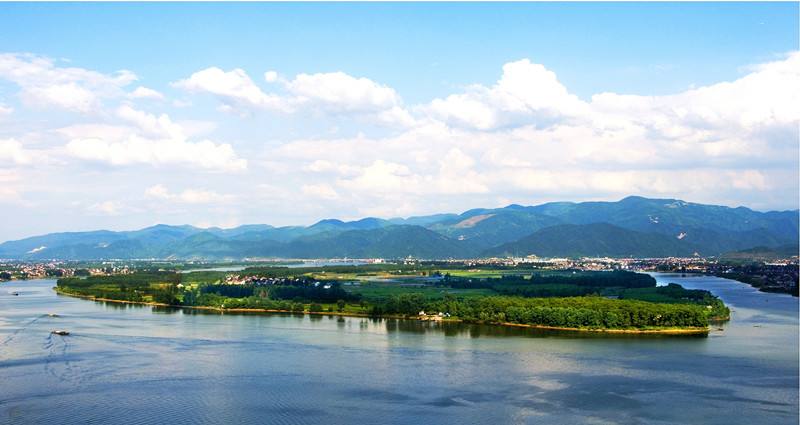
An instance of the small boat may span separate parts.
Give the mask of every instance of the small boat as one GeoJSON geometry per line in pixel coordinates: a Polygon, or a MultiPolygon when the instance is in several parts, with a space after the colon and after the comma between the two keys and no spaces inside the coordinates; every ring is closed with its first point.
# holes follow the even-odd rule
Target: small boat
{"type": "Polygon", "coordinates": [[[51,333],[52,334],[64,336],[66,336],[70,335],[70,332],[65,330],[52,330],[51,333]]]}
{"type": "Polygon", "coordinates": [[[51,317],[61,317],[57,314],[55,313],[48,313],[48,316],[51,317]]]}
{"type": "Polygon", "coordinates": [[[15,296],[19,296],[19,292],[13,291],[15,292],[11,292],[11,295],[15,296]]]}

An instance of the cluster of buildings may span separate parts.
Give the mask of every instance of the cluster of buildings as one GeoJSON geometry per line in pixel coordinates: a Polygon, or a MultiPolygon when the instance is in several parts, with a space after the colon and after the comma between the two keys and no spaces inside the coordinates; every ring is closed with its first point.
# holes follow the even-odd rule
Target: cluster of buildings
{"type": "Polygon", "coordinates": [[[0,280],[4,280],[52,278],[56,278],[78,276],[83,276],[129,274],[134,272],[134,269],[126,265],[105,264],[95,265],[92,267],[85,267],[79,263],[59,262],[22,262],[8,261],[6,262],[0,262],[0,280]]]}
{"type": "Polygon", "coordinates": [[[251,284],[259,286],[282,285],[298,285],[312,282],[316,282],[312,279],[304,277],[273,277],[251,276],[230,274],[226,276],[222,283],[232,285],[242,285],[251,284]]]}
{"type": "Polygon", "coordinates": [[[6,262],[0,264],[0,280],[25,279],[34,279],[52,277],[66,277],[74,275],[74,270],[55,263],[24,263],[6,262]]]}

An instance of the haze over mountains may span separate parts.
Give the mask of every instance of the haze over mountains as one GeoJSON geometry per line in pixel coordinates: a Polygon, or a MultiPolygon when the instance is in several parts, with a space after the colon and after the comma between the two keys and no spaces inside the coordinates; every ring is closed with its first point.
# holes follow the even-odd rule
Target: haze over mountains
{"type": "Polygon", "coordinates": [[[556,202],[533,206],[510,205],[503,208],[470,210],[462,213],[391,219],[368,218],[347,222],[334,219],[323,220],[311,226],[274,227],[266,224],[246,225],[229,229],[158,225],[135,231],[102,231],[54,233],[0,244],[0,258],[40,260],[139,259],[153,258],[229,260],[264,258],[399,258],[409,257],[431,259],[537,255],[550,257],[579,256],[645,257],[702,255],[707,256],[755,248],[775,248],[797,253],[798,235],[798,211],[757,212],[744,207],[734,208],[685,202],[672,199],[654,199],[632,196],[616,202],[556,202]]]}

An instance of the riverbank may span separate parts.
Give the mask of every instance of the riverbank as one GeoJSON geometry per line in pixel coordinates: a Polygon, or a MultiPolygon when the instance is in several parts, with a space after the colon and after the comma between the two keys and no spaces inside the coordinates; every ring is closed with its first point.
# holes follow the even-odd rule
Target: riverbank
{"type": "Polygon", "coordinates": [[[454,323],[470,323],[509,327],[537,329],[558,331],[617,334],[649,334],[672,335],[705,335],[709,334],[709,328],[692,327],[680,328],[656,328],[634,329],[595,328],[583,328],[563,327],[529,324],[523,324],[508,322],[468,322],[455,318],[443,318],[436,316],[419,316],[385,315],[375,316],[363,313],[345,312],[319,312],[270,309],[236,308],[224,308],[209,306],[192,306],[174,305],[152,302],[119,300],[72,293],[61,290],[57,287],[53,287],[56,294],[94,301],[180,309],[210,311],[222,313],[241,313],[298,314],[324,316],[333,316],[388,319],[409,320],[454,323]]]}

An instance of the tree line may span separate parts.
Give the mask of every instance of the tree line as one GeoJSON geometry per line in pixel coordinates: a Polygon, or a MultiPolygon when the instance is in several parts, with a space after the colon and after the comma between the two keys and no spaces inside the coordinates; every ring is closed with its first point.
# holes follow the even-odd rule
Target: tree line
{"type": "Polygon", "coordinates": [[[702,306],[689,304],[672,304],[656,303],[634,300],[614,300],[597,296],[557,298],[528,298],[503,296],[471,297],[462,299],[447,295],[442,299],[429,299],[420,294],[409,293],[393,296],[383,301],[372,302],[371,313],[378,316],[390,314],[416,315],[423,311],[429,314],[446,313],[467,322],[510,323],[575,328],[600,328],[615,329],[661,327],[708,327],[709,314],[702,306]]]}

